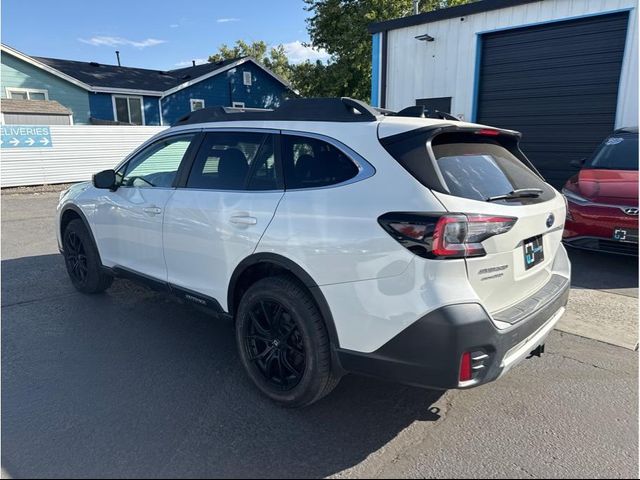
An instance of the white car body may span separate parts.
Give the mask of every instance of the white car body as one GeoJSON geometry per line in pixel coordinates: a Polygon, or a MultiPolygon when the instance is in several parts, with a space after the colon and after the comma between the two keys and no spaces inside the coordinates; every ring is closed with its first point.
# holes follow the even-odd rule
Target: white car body
{"type": "MultiPolygon", "coordinates": [[[[483,202],[432,190],[415,179],[383,146],[379,140],[418,129],[451,125],[471,131],[486,128],[480,125],[436,119],[381,116],[370,122],[220,120],[173,127],[152,138],[122,162],[122,166],[157,141],[188,133],[246,131],[316,137],[338,148],[356,164],[359,174],[344,182],[321,188],[255,191],[162,187],[123,186],[113,191],[95,188],[91,183],[77,184],[61,195],[58,211],[58,235],[61,251],[65,215],[81,216],[91,231],[104,267],[117,274],[132,274],[167,285],[190,301],[213,306],[224,312],[234,313],[234,281],[241,267],[256,261],[287,259],[281,266],[294,265],[302,280],[325,304],[323,309],[336,351],[346,371],[376,374],[408,383],[446,388],[471,386],[496,379],[543,342],[563,312],[571,267],[561,240],[566,208],[563,197],[556,191],[550,200],[529,205],[483,202]],[[479,379],[438,382],[385,372],[380,359],[389,355],[384,346],[410,329],[418,320],[444,308],[472,305],[488,319],[483,328],[510,338],[509,348],[499,352],[492,365],[480,365],[493,372],[479,379]],[[474,258],[430,259],[412,253],[384,230],[376,219],[389,212],[462,212],[518,218],[512,229],[481,242],[487,254],[474,258]],[[531,331],[501,320],[501,314],[537,295],[553,278],[567,281],[555,295],[552,311],[531,331]],[[522,241],[541,234],[545,260],[531,269],[524,269],[522,241]],[[551,214],[555,217],[552,227],[545,225],[551,214]],[[369,358],[371,367],[362,365],[369,358]]],[[[538,312],[548,306],[543,302],[531,311],[538,312]]]]}

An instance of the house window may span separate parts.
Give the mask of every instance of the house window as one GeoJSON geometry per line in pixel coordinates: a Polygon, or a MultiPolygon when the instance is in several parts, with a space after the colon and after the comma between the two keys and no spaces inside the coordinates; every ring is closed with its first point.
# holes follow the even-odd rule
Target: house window
{"type": "Polygon", "coordinates": [[[252,77],[251,72],[246,71],[244,72],[243,73],[243,81],[244,85],[249,86],[253,85],[252,84],[252,77]]]}
{"type": "Polygon", "coordinates": [[[28,100],[48,100],[48,91],[41,89],[14,88],[7,88],[7,98],[11,99],[28,100]]]}
{"type": "Polygon", "coordinates": [[[145,123],[144,119],[143,98],[136,96],[118,96],[114,95],[113,99],[114,117],[117,122],[127,123],[137,125],[144,125],[145,123]]]}
{"type": "Polygon", "coordinates": [[[240,108],[244,109],[245,107],[245,103],[243,102],[233,102],[232,105],[233,108],[240,108]]]}
{"type": "Polygon", "coordinates": [[[190,99],[191,112],[192,111],[193,111],[205,108],[205,101],[202,99],[190,99]]]}

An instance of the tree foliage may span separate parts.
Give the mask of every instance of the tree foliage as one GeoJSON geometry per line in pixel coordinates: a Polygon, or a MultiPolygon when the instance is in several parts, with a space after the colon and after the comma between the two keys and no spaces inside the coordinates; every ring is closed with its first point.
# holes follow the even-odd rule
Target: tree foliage
{"type": "MultiPolygon", "coordinates": [[[[340,80],[333,86],[332,96],[350,96],[366,100],[370,100],[371,70],[371,37],[367,27],[373,23],[406,16],[412,13],[413,4],[412,0],[305,0],[306,9],[311,14],[307,21],[307,28],[312,44],[317,47],[326,49],[332,55],[332,61],[323,72],[331,78],[340,80]]],[[[466,3],[471,0],[420,0],[419,11],[424,12],[466,3]]]]}
{"type": "Polygon", "coordinates": [[[291,67],[282,44],[274,47],[270,47],[263,41],[256,41],[250,44],[242,40],[237,40],[233,48],[223,43],[219,48],[218,52],[210,56],[208,62],[216,62],[248,56],[252,57],[266,67],[286,80],[290,80],[291,71],[291,67]]]}

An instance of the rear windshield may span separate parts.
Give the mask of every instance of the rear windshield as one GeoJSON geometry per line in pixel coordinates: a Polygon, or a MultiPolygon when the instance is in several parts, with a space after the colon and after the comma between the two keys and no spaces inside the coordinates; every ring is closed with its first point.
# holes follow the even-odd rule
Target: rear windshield
{"type": "Polygon", "coordinates": [[[515,190],[530,188],[538,188],[544,191],[538,198],[523,198],[504,200],[499,202],[522,204],[536,203],[554,198],[553,191],[539,176],[526,166],[507,148],[495,139],[477,135],[473,133],[444,133],[434,138],[431,144],[436,161],[434,167],[428,167],[431,162],[426,146],[427,136],[424,132],[419,137],[384,146],[410,173],[425,185],[433,189],[433,177],[438,169],[451,195],[485,202],[490,197],[507,194],[515,190]]]}
{"type": "Polygon", "coordinates": [[[627,170],[638,170],[638,134],[615,134],[606,139],[596,151],[593,156],[586,165],[587,168],[600,169],[627,170]]]}

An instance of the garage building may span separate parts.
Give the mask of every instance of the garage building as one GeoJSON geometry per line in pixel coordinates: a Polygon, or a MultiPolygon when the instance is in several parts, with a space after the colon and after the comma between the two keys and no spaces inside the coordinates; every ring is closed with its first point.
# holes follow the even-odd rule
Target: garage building
{"type": "Polygon", "coordinates": [[[483,0],[464,5],[377,23],[370,26],[373,44],[372,101],[374,105],[396,110],[411,105],[421,104],[431,109],[446,111],[466,120],[517,130],[524,134],[522,148],[551,183],[559,187],[576,169],[569,163],[589,156],[605,136],[616,128],[638,125],[638,2],[634,0],[483,0]]]}

